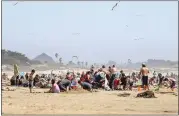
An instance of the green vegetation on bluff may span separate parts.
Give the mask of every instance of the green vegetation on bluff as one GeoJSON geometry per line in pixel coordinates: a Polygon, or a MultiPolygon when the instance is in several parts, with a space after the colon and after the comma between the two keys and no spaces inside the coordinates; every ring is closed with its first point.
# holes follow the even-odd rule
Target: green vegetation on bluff
{"type": "Polygon", "coordinates": [[[3,49],[1,51],[2,58],[1,56],[2,60],[2,64],[10,64],[10,65],[14,64],[23,65],[36,64],[40,64],[40,61],[38,61],[30,60],[27,56],[26,58],[25,54],[20,53],[15,51],[16,52],[12,51],[3,49]]]}

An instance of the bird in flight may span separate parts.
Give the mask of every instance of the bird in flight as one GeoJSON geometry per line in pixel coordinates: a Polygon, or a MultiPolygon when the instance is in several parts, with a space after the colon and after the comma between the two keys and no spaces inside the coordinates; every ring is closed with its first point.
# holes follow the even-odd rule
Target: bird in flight
{"type": "Polygon", "coordinates": [[[140,40],[145,38],[135,38],[137,39],[133,39],[136,40],[140,40]]]}
{"type": "Polygon", "coordinates": [[[74,33],[71,35],[80,35],[80,33],[74,33]]]}
{"type": "Polygon", "coordinates": [[[141,14],[136,14],[136,16],[144,16],[141,14]]]}
{"type": "Polygon", "coordinates": [[[115,6],[116,8],[117,6],[120,1],[118,2],[113,6],[112,10],[114,10],[115,6]]]}
{"type": "Polygon", "coordinates": [[[17,5],[18,3],[17,1],[14,5],[13,3],[13,6],[17,5]]]}
{"type": "Polygon", "coordinates": [[[20,1],[18,2],[17,2],[14,4],[12,5],[14,6],[18,4],[19,2],[23,2],[24,1],[20,1]]]}

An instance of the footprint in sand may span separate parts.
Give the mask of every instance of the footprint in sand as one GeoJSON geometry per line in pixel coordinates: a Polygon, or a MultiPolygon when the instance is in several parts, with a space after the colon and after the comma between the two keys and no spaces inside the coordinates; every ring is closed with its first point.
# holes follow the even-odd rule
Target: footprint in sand
{"type": "Polygon", "coordinates": [[[8,98],[13,98],[10,96],[8,96],[8,98]]]}
{"type": "Polygon", "coordinates": [[[111,108],[113,106],[107,106],[104,108],[111,108]]]}
{"type": "Polygon", "coordinates": [[[125,109],[125,111],[134,111],[136,110],[130,109],[125,109]]]}
{"type": "Polygon", "coordinates": [[[169,113],[176,113],[173,111],[169,111],[166,110],[162,112],[169,113]]]}

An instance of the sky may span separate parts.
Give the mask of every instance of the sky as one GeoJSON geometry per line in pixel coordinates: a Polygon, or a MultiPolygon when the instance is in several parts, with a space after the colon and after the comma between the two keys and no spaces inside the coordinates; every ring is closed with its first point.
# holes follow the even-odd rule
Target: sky
{"type": "Polygon", "coordinates": [[[72,56],[78,56],[80,61],[86,61],[90,63],[98,62],[99,63],[104,63],[110,60],[116,61],[117,63],[126,62],[131,58],[132,62],[145,61],[148,59],[178,60],[178,3],[173,1],[159,2],[153,1],[134,1],[136,2],[128,1],[121,1],[113,11],[110,9],[115,5],[116,1],[41,1],[31,1],[19,2],[16,6],[12,6],[17,2],[13,1],[2,1],[2,48],[23,53],[31,59],[42,53],[45,53],[51,56],[55,59],[55,53],[57,53],[63,58],[63,62],[67,62],[72,59],[72,56]],[[135,40],[135,39],[143,38],[139,40],[135,40]]]}

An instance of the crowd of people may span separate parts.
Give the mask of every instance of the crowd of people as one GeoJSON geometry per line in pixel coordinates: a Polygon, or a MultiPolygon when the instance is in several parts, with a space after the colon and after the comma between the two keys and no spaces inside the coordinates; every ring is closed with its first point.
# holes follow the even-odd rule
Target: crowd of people
{"type": "Polygon", "coordinates": [[[130,75],[126,75],[124,71],[122,69],[119,73],[115,65],[107,67],[106,68],[104,64],[101,68],[97,69],[96,70],[94,66],[91,66],[90,70],[86,72],[78,73],[68,71],[66,75],[60,75],[54,74],[52,73],[48,75],[42,74],[43,75],[35,74],[36,71],[34,69],[29,73],[24,74],[26,75],[20,75],[19,76],[18,71],[14,71],[15,73],[13,77],[11,79],[11,85],[14,85],[28,87],[31,93],[34,86],[44,88],[50,88],[49,92],[53,93],[66,92],[70,91],[70,90],[79,88],[80,87],[91,92],[95,89],[103,89],[108,91],[115,90],[133,90],[133,88],[138,88],[138,92],[142,89],[146,90],[150,90],[150,86],[158,85],[158,88],[164,86],[170,87],[172,91],[173,91],[176,86],[176,78],[178,78],[178,76],[172,73],[170,76],[168,73],[165,76],[161,74],[163,73],[158,73],[154,71],[153,76],[154,77],[149,78],[149,70],[146,66],[145,64],[142,64],[141,70],[138,72],[140,73],[134,72],[130,75]]]}

